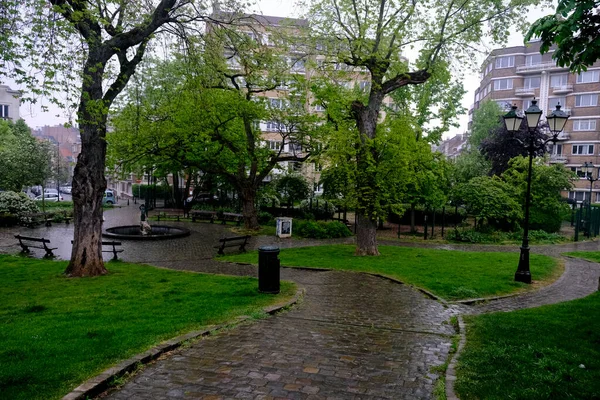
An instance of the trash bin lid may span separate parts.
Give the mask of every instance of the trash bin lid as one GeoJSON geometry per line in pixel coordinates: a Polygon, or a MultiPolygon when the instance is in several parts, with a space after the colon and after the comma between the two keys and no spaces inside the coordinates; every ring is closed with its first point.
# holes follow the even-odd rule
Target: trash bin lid
{"type": "Polygon", "coordinates": [[[263,246],[258,248],[259,252],[277,252],[277,254],[280,250],[279,247],[275,246],[263,246]]]}

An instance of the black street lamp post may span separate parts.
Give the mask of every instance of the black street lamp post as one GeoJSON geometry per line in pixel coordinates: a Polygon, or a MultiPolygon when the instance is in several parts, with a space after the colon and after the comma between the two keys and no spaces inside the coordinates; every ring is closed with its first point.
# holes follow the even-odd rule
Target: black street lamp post
{"type": "MultiPolygon", "coordinates": [[[[519,262],[517,270],[515,274],[515,281],[531,284],[531,278],[529,256],[530,251],[528,233],[529,235],[529,218],[531,191],[532,161],[536,147],[536,134],[538,130],[538,125],[543,111],[537,106],[537,102],[534,98],[531,105],[525,112],[527,126],[529,135],[527,142],[519,140],[527,148],[529,159],[528,166],[527,185],[525,203],[525,211],[524,230],[519,262]]],[[[543,142],[543,147],[549,142],[557,143],[558,136],[563,129],[569,116],[560,110],[560,103],[553,112],[546,118],[552,135],[549,139],[543,142]]],[[[513,133],[519,130],[524,117],[518,114],[516,104],[503,118],[508,132],[513,133]]]]}
{"type": "Polygon", "coordinates": [[[589,162],[585,162],[583,165],[583,169],[587,179],[590,181],[590,187],[588,203],[588,213],[586,227],[587,233],[587,237],[590,238],[591,236],[591,213],[592,207],[591,209],[593,190],[593,182],[600,180],[600,175],[593,179],[593,171],[594,167],[593,163],[589,162]]]}

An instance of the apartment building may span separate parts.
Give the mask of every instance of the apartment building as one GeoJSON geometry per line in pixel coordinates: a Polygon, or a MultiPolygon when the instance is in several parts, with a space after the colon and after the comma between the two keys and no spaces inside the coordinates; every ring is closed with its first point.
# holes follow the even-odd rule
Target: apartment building
{"type": "Polygon", "coordinates": [[[466,132],[462,134],[458,134],[451,138],[441,141],[439,145],[432,145],[432,151],[437,151],[443,154],[447,159],[452,160],[456,160],[462,153],[468,149],[468,140],[469,136],[466,132]]]}
{"type": "Polygon", "coordinates": [[[11,120],[15,122],[20,119],[20,110],[19,112],[21,92],[16,90],[12,90],[9,86],[5,85],[0,85],[0,118],[4,119],[11,120]]]}
{"type": "MultiPolygon", "coordinates": [[[[595,167],[592,175],[595,180],[600,171],[600,105],[598,101],[600,94],[600,62],[596,63],[585,72],[578,74],[569,73],[568,68],[557,66],[552,57],[552,50],[545,54],[539,54],[540,42],[531,42],[526,46],[519,46],[493,50],[483,63],[480,85],[475,92],[474,104],[469,111],[469,129],[471,125],[473,113],[483,101],[490,100],[495,101],[507,112],[514,103],[520,110],[526,110],[531,104],[531,100],[536,99],[545,116],[555,110],[557,103],[570,117],[555,146],[550,146],[550,163],[561,163],[578,174],[580,178],[572,190],[564,195],[578,202],[588,201],[590,194],[590,183],[582,166],[586,162],[592,162],[595,167]]],[[[600,183],[593,182],[591,202],[600,203],[600,183]]]]}

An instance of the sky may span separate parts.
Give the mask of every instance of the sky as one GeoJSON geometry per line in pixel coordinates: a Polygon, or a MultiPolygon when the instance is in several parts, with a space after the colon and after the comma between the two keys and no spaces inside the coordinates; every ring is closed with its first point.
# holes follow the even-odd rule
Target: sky
{"type": "MultiPolygon", "coordinates": [[[[20,109],[21,116],[27,123],[31,127],[62,124],[69,121],[69,116],[65,114],[62,110],[52,107],[48,112],[42,112],[38,106],[34,106],[27,104],[23,104],[20,109]]],[[[258,0],[253,11],[266,15],[286,17],[297,16],[299,12],[293,0],[258,0]]],[[[479,73],[475,71],[468,71],[464,74],[463,83],[466,93],[462,100],[463,107],[468,110],[474,99],[474,93],[479,85],[479,73]]],[[[467,128],[468,118],[466,114],[459,117],[460,128],[454,128],[443,136],[445,139],[465,132],[467,128]]],[[[506,44],[507,47],[514,46],[518,46],[523,44],[523,38],[521,34],[515,31],[510,36],[506,44]]],[[[528,19],[531,23],[542,16],[551,12],[550,10],[544,10],[537,9],[532,11],[528,14],[528,19]]],[[[483,54],[478,61],[478,66],[486,58],[483,54]]]]}

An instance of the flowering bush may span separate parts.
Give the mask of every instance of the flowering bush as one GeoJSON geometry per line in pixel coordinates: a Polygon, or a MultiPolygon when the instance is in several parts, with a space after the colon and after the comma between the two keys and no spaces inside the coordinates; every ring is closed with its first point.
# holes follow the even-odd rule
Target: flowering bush
{"type": "Polygon", "coordinates": [[[4,216],[8,220],[13,220],[15,216],[22,220],[24,219],[23,214],[40,212],[39,211],[37,204],[24,193],[20,192],[18,193],[10,191],[5,192],[0,192],[0,214],[4,216]],[[12,219],[8,217],[12,215],[12,219]]]}

